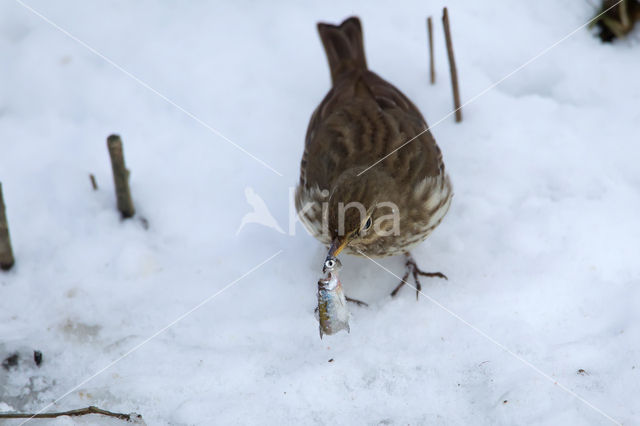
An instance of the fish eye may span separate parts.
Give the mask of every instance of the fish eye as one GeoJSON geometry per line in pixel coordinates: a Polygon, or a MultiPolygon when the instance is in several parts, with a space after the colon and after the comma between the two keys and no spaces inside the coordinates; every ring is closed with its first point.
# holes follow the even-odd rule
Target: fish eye
{"type": "Polygon", "coordinates": [[[366,222],[362,229],[362,230],[366,230],[370,228],[372,224],[372,219],[373,218],[369,217],[366,222]]]}
{"type": "Polygon", "coordinates": [[[323,269],[322,269],[324,273],[330,272],[332,273],[336,272],[341,269],[342,266],[340,260],[336,258],[327,258],[324,263],[323,265],[323,269]]]}

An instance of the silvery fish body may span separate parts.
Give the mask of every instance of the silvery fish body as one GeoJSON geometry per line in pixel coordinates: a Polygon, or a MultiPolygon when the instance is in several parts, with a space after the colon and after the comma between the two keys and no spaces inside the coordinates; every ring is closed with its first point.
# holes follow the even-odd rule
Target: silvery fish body
{"type": "Polygon", "coordinates": [[[318,307],[319,327],[320,337],[322,338],[324,334],[332,335],[345,328],[349,333],[349,313],[347,307],[347,302],[336,270],[333,271],[329,271],[327,277],[318,281],[318,307]]]}

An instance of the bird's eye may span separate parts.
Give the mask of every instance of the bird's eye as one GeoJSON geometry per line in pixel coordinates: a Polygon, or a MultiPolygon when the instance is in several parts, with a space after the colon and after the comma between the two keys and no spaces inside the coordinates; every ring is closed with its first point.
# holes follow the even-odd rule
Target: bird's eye
{"type": "Polygon", "coordinates": [[[369,217],[366,222],[362,229],[365,230],[369,229],[371,227],[372,223],[372,219],[373,218],[369,217]]]}

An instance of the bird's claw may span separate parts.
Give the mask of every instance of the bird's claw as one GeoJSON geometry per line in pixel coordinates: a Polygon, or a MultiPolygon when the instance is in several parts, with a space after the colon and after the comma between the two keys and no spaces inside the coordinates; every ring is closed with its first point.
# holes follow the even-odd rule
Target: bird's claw
{"type": "Polygon", "coordinates": [[[358,306],[362,306],[367,307],[370,306],[365,302],[355,299],[354,299],[347,296],[346,297],[347,302],[349,302],[357,304],[358,306]]]}
{"type": "Polygon", "coordinates": [[[408,284],[407,280],[410,273],[413,276],[415,284],[416,296],[417,301],[422,288],[420,281],[418,277],[421,276],[441,278],[448,280],[447,276],[440,272],[426,272],[421,270],[414,259],[411,254],[407,253],[407,260],[405,264],[406,268],[406,271],[401,281],[394,289],[391,293],[391,297],[395,297],[399,290],[406,284],[408,284]]]}

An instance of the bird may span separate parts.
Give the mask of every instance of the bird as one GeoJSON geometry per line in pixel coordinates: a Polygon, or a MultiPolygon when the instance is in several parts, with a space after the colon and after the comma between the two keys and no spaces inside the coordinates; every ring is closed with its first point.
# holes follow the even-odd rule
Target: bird
{"type": "Polygon", "coordinates": [[[308,231],[329,249],[324,264],[333,264],[341,252],[373,258],[405,255],[405,275],[390,295],[395,296],[412,273],[416,285],[416,298],[422,289],[418,276],[448,278],[440,272],[426,272],[420,269],[410,250],[424,241],[441,222],[449,209],[453,194],[452,184],[444,164],[442,154],[420,110],[396,87],[368,69],[365,55],[362,26],[358,17],[350,17],[338,25],[318,22],[317,27],[329,64],[332,86],[311,116],[306,135],[300,170],[300,179],[295,192],[295,202],[298,216],[308,231]]]}

